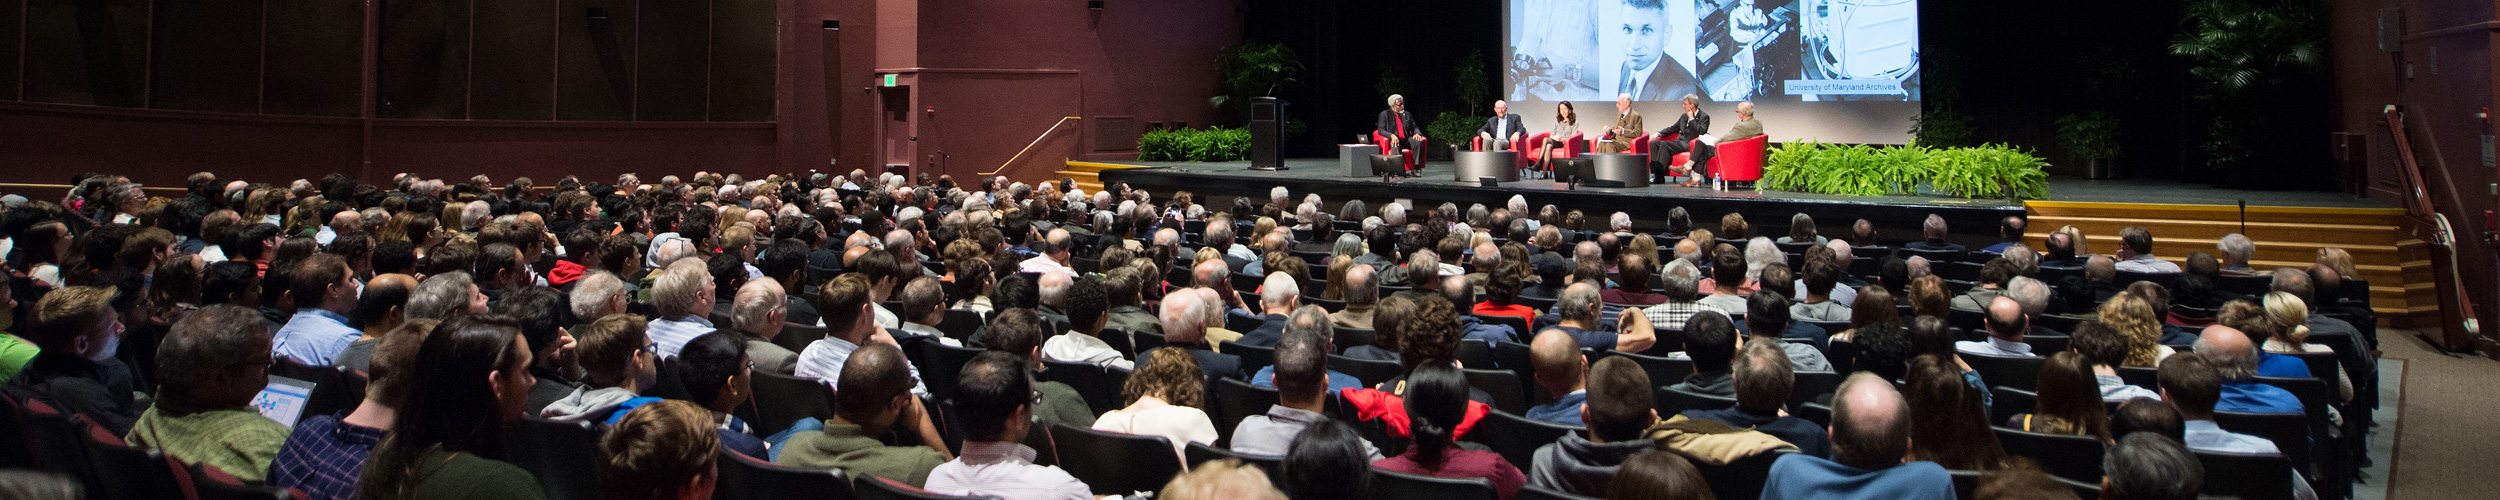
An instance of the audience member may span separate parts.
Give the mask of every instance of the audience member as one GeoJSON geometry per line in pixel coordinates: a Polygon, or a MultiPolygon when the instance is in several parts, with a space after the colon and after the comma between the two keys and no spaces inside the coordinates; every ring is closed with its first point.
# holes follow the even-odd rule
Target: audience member
{"type": "Polygon", "coordinates": [[[744,343],[744,351],[757,370],[778,375],[789,376],[795,372],[798,354],[772,341],[784,332],[786,325],[792,324],[789,296],[777,279],[767,277],[752,280],[740,287],[733,301],[732,318],[733,327],[744,343]]]}
{"type": "Polygon", "coordinates": [[[2084,357],[2084,361],[2090,364],[2095,381],[2105,402],[2121,402],[2137,398],[2160,398],[2159,394],[2149,389],[2129,384],[2118,374],[2117,367],[2122,366],[2129,352],[2128,340],[2095,322],[2088,322],[2080,325],[2070,337],[2070,349],[2084,357]]]}
{"type": "Polygon", "coordinates": [[[1651,383],[1643,369],[1629,359],[1613,357],[1600,361],[1589,372],[1585,403],[1577,410],[1579,422],[1586,422],[1587,436],[1577,433],[1566,434],[1553,443],[1538,447],[1528,484],[1572,494],[1590,496],[1606,496],[1611,481],[1628,458],[1658,447],[1642,434],[1659,420],[1652,406],[1651,383]]]}
{"type": "Polygon", "coordinates": [[[2215,410],[2250,413],[2303,413],[2303,406],[2299,399],[2288,391],[2272,385],[2257,382],[2259,352],[2244,334],[2226,326],[2217,325],[2206,328],[2194,346],[2194,354],[2210,363],[2220,378],[2219,399],[2215,405],[2215,410]]]}
{"type": "Polygon", "coordinates": [[[2014,298],[1999,295],[1987,303],[1985,323],[1987,338],[1983,341],[1960,341],[1955,344],[1955,350],[1964,354],[2000,357],[2036,358],[2041,356],[2032,352],[2031,346],[2024,341],[2025,335],[2030,329],[2029,318],[2023,313],[2021,305],[2014,298]]]}
{"type": "Polygon", "coordinates": [[[532,500],[542,498],[538,480],[529,472],[504,461],[509,456],[504,431],[519,420],[533,379],[525,373],[533,358],[511,319],[495,315],[476,315],[446,320],[427,335],[411,365],[415,367],[412,380],[428,381],[414,385],[389,434],[366,460],[354,497],[373,500],[494,499],[532,500]]]}
{"type": "Polygon", "coordinates": [[[1734,397],[1736,393],[1731,364],[1739,342],[1736,331],[1727,317],[1714,312],[1706,312],[1696,315],[1686,323],[1684,353],[1693,363],[1693,373],[1669,388],[1707,396],[1734,397]]]}
{"type": "MultiPolygon", "coordinates": [[[[1018,307],[1002,310],[992,322],[987,336],[989,349],[1003,351],[1028,359],[1032,368],[1038,370],[1042,368],[1041,346],[1047,333],[1047,327],[1032,309],[1018,307]]],[[[1095,417],[1079,393],[1066,383],[1053,381],[1040,381],[1033,384],[1037,398],[1033,406],[1037,422],[1042,425],[1061,424],[1072,426],[1087,425],[1095,421],[1095,417]]]]}
{"type": "Polygon", "coordinates": [[[2155,310],[2143,299],[2135,295],[2122,293],[2113,297],[2100,307],[2098,323],[2104,328],[2127,340],[2128,350],[2123,366],[2152,367],[2175,352],[2167,346],[2159,343],[2161,332],[2161,323],[2155,310]]]}
{"type": "Polygon", "coordinates": [[[1770,290],[1758,291],[1747,300],[1749,312],[1745,320],[1746,328],[1741,333],[1748,333],[1739,343],[1751,342],[1768,344],[1784,351],[1791,360],[1795,371],[1814,372],[1831,372],[1832,365],[1815,345],[1827,344],[1829,334],[1820,327],[1810,324],[1791,321],[1789,314],[1789,303],[1783,295],[1770,290]],[[1804,341],[1813,343],[1792,342],[1788,340],[1804,341]]]}
{"type": "MultiPolygon", "coordinates": [[[[1230,434],[1229,448],[1236,453],[1263,456],[1286,456],[1295,437],[1307,427],[1328,418],[1323,414],[1332,394],[1337,392],[1331,379],[1335,378],[1326,366],[1331,341],[1323,328],[1289,328],[1276,348],[1272,382],[1278,393],[1278,403],[1270,407],[1265,414],[1246,416],[1230,434]]],[[[1295,314],[1297,323],[1325,321],[1314,307],[1306,306],[1295,314]]],[[[1364,451],[1373,458],[1379,458],[1379,453],[1366,442],[1364,451]]]]}
{"type": "Polygon", "coordinates": [[[1535,337],[1530,344],[1530,362],[1534,369],[1534,383],[1554,397],[1552,402],[1530,408],[1525,415],[1529,419],[1565,425],[1583,425],[1581,407],[1587,400],[1585,375],[1588,369],[1586,358],[1571,335],[1559,329],[1549,328],[1535,337]]]}
{"type": "MultiPolygon", "coordinates": [[[[409,274],[377,274],[365,284],[364,291],[359,293],[355,314],[362,334],[347,346],[334,360],[334,364],[362,372],[369,372],[370,361],[383,337],[405,321],[405,306],[419,282],[409,274]]],[[[14,373],[8,366],[0,365],[0,373],[14,373]]],[[[6,301],[0,301],[0,305],[7,305],[6,301]]]]}
{"type": "Polygon", "coordinates": [[[2150,433],[2137,433],[2120,438],[2104,455],[2102,466],[2105,475],[2101,482],[2102,498],[2112,500],[2192,500],[2198,498],[2203,481],[2204,472],[2201,461],[2192,455],[2178,440],[2150,433]]]}
{"type": "Polygon", "coordinates": [[[1295,307],[1300,306],[1301,296],[1299,281],[1283,271],[1278,271],[1267,275],[1258,293],[1260,297],[1259,306],[1263,315],[1258,327],[1243,333],[1237,343],[1254,347],[1273,347],[1280,341],[1289,315],[1295,307]]]}
{"type": "Polygon", "coordinates": [[[962,455],[931,469],[924,489],[936,494],[996,496],[1004,500],[1093,500],[1091,488],[1059,468],[1032,464],[1037,452],[1021,443],[1032,430],[1030,379],[1026,362],[1003,352],[985,352],[976,356],[959,372],[956,404],[964,434],[962,455]]]}
{"type": "Polygon", "coordinates": [[[1197,361],[1175,346],[1154,350],[1155,355],[1130,376],[1122,392],[1127,406],[1103,415],[1092,424],[1093,429],[1163,437],[1170,441],[1177,456],[1184,451],[1188,443],[1211,444],[1220,436],[1202,407],[1206,402],[1204,373],[1197,365],[1197,361]]]}
{"type": "Polygon", "coordinates": [[[1153,355],[1159,352],[1184,353],[1196,360],[1194,364],[1204,372],[1206,377],[1244,378],[1242,362],[1239,356],[1219,353],[1210,349],[1206,337],[1208,318],[1221,316],[1208,314],[1216,308],[1203,300],[1176,300],[1167,300],[1162,303],[1161,329],[1168,345],[1179,349],[1171,351],[1161,349],[1140,353],[1135,366],[1143,367],[1151,364],[1153,355]]]}
{"type": "Polygon", "coordinates": [[[415,383],[413,377],[416,352],[439,321],[420,319],[406,321],[384,336],[368,364],[369,379],[363,401],[351,412],[338,415],[308,415],[297,422],[268,468],[267,485],[302,491],[311,500],[346,500],[354,497],[364,462],[392,428],[415,383]]]}
{"type": "MultiPolygon", "coordinates": [[[[841,369],[843,373],[835,392],[835,414],[820,430],[799,432],[788,438],[785,445],[772,452],[774,463],[800,467],[838,469],[857,479],[873,476],[895,480],[918,487],[926,486],[933,470],[951,459],[949,453],[921,399],[911,394],[914,382],[904,368],[909,362],[900,350],[891,345],[873,344],[854,350],[841,369]],[[898,434],[918,439],[922,446],[888,446],[880,438],[898,434]]],[[[994,418],[967,414],[967,420],[994,418]]]]}
{"type": "Polygon", "coordinates": [[[1458,369],[1439,363],[1430,363],[1416,366],[1405,379],[1408,390],[1402,395],[1408,429],[1413,440],[1404,454],[1379,460],[1371,465],[1378,469],[1412,474],[1460,478],[1483,478],[1491,481],[1499,497],[1506,500],[1515,497],[1526,480],[1524,474],[1500,455],[1490,451],[1470,450],[1457,446],[1455,439],[1464,432],[1457,427],[1469,413],[1468,384],[1458,369]]]}
{"type": "Polygon", "coordinates": [[[114,358],[125,333],[120,314],[112,305],[119,293],[111,287],[69,286],[44,293],[30,311],[33,321],[25,337],[41,349],[7,385],[8,393],[19,400],[40,399],[67,414],[86,415],[114,435],[127,434],[144,409],[133,399],[127,367],[114,358]]]}
{"type": "Polygon", "coordinates": [[[1199,463],[1186,472],[1171,479],[1155,497],[1164,500],[1287,500],[1285,496],[1259,467],[1251,466],[1233,458],[1199,463]]]}
{"type": "Polygon", "coordinates": [[[135,447],[160,449],[167,455],[188,465],[215,467],[248,482],[265,480],[272,460],[287,439],[288,427],[263,416],[250,404],[263,387],[267,386],[272,338],[264,323],[255,320],[258,312],[236,306],[220,305],[198,310],[173,326],[156,350],[156,367],[164,373],[154,404],[140,416],[124,439],[135,447]]]}
{"type": "Polygon", "coordinates": [[[1921,227],[1923,240],[1909,242],[1902,245],[1904,249],[1952,253],[1958,253],[1966,251],[1966,247],[1947,241],[1949,234],[1946,222],[1939,214],[1931,214],[1926,217],[1921,227]]]}
{"type": "Polygon", "coordinates": [[[359,286],[343,258],[329,254],[317,254],[294,265],[290,290],[296,311],[285,327],[278,330],[273,340],[276,354],[307,365],[320,366],[331,365],[339,354],[364,333],[349,325],[348,314],[354,313],[358,305],[359,286]]]}
{"type": "Polygon", "coordinates": [[[704,261],[697,259],[678,259],[653,274],[652,300],[657,316],[650,319],[647,329],[653,342],[658,345],[657,353],[663,358],[675,358],[685,342],[697,336],[717,329],[708,317],[715,308],[715,287],[704,261]]]}
{"type": "MultiPolygon", "coordinates": [[[[687,401],[666,401],[632,412],[606,432],[600,442],[597,466],[600,498],[631,500],[699,500],[711,498],[719,480],[718,451],[723,444],[713,429],[713,421],[702,407],[687,401]]],[[[721,337],[727,345],[737,345],[733,339],[721,337]]]]}
{"type": "Polygon", "coordinates": [[[2047,357],[2038,373],[2036,383],[2037,400],[2033,412],[2014,415],[2003,425],[2020,430],[2044,433],[2093,436],[2107,443],[2113,439],[2108,430],[2106,408],[2101,389],[2092,375],[2093,371],[2090,361],[2078,352],[2057,352],[2047,357]]]}
{"type": "Polygon", "coordinates": [[[1714,497],[1705,479],[1688,459],[1677,453],[1661,450],[1638,452],[1622,462],[1613,478],[1609,481],[1603,498],[1610,500],[1710,500],[1714,497]]]}
{"type": "Polygon", "coordinates": [[[552,420],[612,424],[623,412],[660,399],[639,395],[658,384],[658,356],[649,346],[655,342],[646,333],[645,321],[638,315],[627,314],[607,317],[590,323],[578,339],[580,345],[576,351],[585,374],[582,386],[571,394],[547,406],[539,416],[552,420]]]}
{"type": "Polygon", "coordinates": [[[2116,264],[2116,270],[2139,273],[2178,273],[2182,270],[2178,264],[2159,259],[2153,255],[2152,246],[2155,240],[2149,231],[2139,226],[2127,226],[2120,231],[2120,247],[2116,255],[2119,260],[2116,264]]]}
{"type": "MultiPolygon", "coordinates": [[[[848,357],[862,346],[875,343],[899,347],[899,343],[886,331],[875,326],[871,303],[872,279],[864,273],[846,273],[821,286],[816,302],[827,326],[827,337],[812,342],[800,352],[794,377],[813,379],[837,388],[848,357]]],[[[916,367],[904,366],[914,380],[912,394],[927,395],[927,389],[916,367]]]]}
{"type": "Polygon", "coordinates": [[[1645,352],[1656,343],[1655,333],[1650,328],[1648,315],[1639,308],[1625,308],[1619,315],[1616,329],[1610,331],[1600,322],[1604,305],[1597,285],[1583,282],[1569,285],[1555,309],[1561,320],[1554,327],[1572,336],[1582,348],[1631,352],[1645,352]]]}
{"type": "Polygon", "coordinates": [[[1830,460],[1804,454],[1789,454],[1774,462],[1764,484],[1762,498],[1769,500],[1845,498],[1850,499],[1906,499],[1939,500],[1956,498],[1951,479],[1944,467],[1930,461],[1912,461],[1913,410],[1887,380],[1870,373],[1857,373],[1845,380],[1833,396],[1830,460]]]}
{"type": "Polygon", "coordinates": [[[1371,463],[1379,459],[1377,450],[1350,426],[1338,420],[1324,418],[1313,421],[1291,438],[1276,478],[1277,486],[1294,500],[1358,500],[1370,497],[1371,463]]]}
{"type": "Polygon", "coordinates": [[[1683,417],[1714,421],[1738,428],[1753,429],[1776,437],[1796,447],[1799,452],[1818,457],[1830,457],[1828,435],[1812,422],[1786,415],[1782,408],[1790,401],[1794,385],[1794,373],[1788,355],[1764,343],[1756,342],[1748,344],[1737,352],[1733,361],[1733,375],[1737,404],[1725,409],[1690,408],[1681,413],[1683,417]]]}
{"type": "Polygon", "coordinates": [[[1094,364],[1129,370],[1134,370],[1134,363],[1125,354],[1100,338],[1106,334],[1126,337],[1130,333],[1106,331],[1108,300],[1104,280],[1089,277],[1077,279],[1069,288],[1063,300],[1072,330],[1049,338],[1041,347],[1044,358],[1054,361],[1094,364]]]}
{"type": "MultiPolygon", "coordinates": [[[[745,349],[745,341],[735,332],[714,332],[697,337],[689,342],[673,365],[690,401],[699,404],[710,412],[707,419],[710,427],[718,429],[718,440],[721,448],[761,460],[769,459],[768,446],[779,442],[757,437],[748,423],[732,414],[754,397],[752,386],[753,364],[745,349]]],[[[805,427],[812,429],[821,427],[821,423],[806,418],[805,427]]]]}
{"type": "Polygon", "coordinates": [[[1917,417],[1912,425],[1912,455],[1921,460],[1932,461],[1954,470],[1998,470],[2006,465],[2007,457],[1990,428],[1987,406],[1981,395],[1983,390],[1968,382],[1964,375],[1969,370],[1955,368],[1953,358],[1927,353],[1912,359],[1904,379],[1905,396],[1912,411],[1917,417]]]}
{"type": "Polygon", "coordinates": [[[2122,438],[2130,434],[2142,432],[2171,438],[2175,441],[2184,439],[2185,434],[2182,416],[2175,407],[2157,398],[2146,397],[2132,399],[2122,402],[2111,412],[2110,427],[2112,437],[2122,438]]]}

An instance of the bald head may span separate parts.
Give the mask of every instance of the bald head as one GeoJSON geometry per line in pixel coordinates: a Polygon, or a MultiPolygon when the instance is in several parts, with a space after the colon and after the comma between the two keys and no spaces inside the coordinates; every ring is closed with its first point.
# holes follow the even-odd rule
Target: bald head
{"type": "Polygon", "coordinates": [[[1554,394],[1567,394],[1585,387],[1586,360],[1581,354],[1577,340],[1561,329],[1546,329],[1532,338],[1530,360],[1535,370],[1535,383],[1554,394]]]}
{"type": "Polygon", "coordinates": [[[2028,328],[2027,317],[2021,304],[2011,297],[2000,295],[1990,301],[1987,308],[1986,326],[1991,336],[2001,339],[2018,342],[2022,341],[2025,332],[2028,328]]]}
{"type": "Polygon", "coordinates": [[[1229,280],[1230,270],[1227,263],[1219,258],[1201,262],[1192,267],[1192,275],[1196,287],[1215,287],[1220,286],[1229,280]]]}
{"type": "Polygon", "coordinates": [[[366,289],[383,288],[399,288],[413,290],[419,282],[413,276],[406,274],[390,273],[376,275],[366,283],[366,289]]]}
{"type": "Polygon", "coordinates": [[[875,422],[876,417],[892,406],[895,396],[906,393],[914,385],[905,364],[905,356],[895,347],[880,343],[869,343],[856,350],[845,360],[836,389],[838,413],[852,424],[875,427],[882,427],[892,422],[875,422]]]}
{"type": "Polygon", "coordinates": [[[1440,293],[1453,304],[1464,308],[1474,303],[1474,293],[1472,287],[1464,275],[1451,275],[1442,277],[1438,280],[1440,293]]]}
{"type": "Polygon", "coordinates": [[[1204,300],[1186,300],[1174,297],[1161,302],[1160,325],[1168,342],[1175,344],[1190,344],[1203,340],[1205,331],[1204,314],[1206,307],[1204,300]]]}
{"type": "Polygon", "coordinates": [[[2255,376],[2259,357],[2254,345],[2245,333],[2225,325],[2216,324],[2205,328],[2193,345],[2194,354],[2204,358],[2212,364],[2223,379],[2247,379],[2255,376]]]}
{"type": "Polygon", "coordinates": [[[1910,450],[1910,413],[1905,401],[1889,382],[1871,372],[1861,371],[1850,376],[1838,389],[1833,400],[1831,434],[1832,457],[1837,463],[1867,470],[1879,470],[1903,463],[1910,450]]]}

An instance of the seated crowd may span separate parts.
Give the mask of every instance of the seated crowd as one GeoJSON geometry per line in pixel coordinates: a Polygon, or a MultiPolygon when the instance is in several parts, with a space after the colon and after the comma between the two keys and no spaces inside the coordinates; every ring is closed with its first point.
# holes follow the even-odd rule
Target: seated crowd
{"type": "MultiPolygon", "coordinates": [[[[0,380],[20,408],[37,401],[188,466],[321,499],[542,498],[548,478],[515,462],[523,420],[593,428],[599,498],[709,498],[735,460],[828,471],[948,495],[1077,500],[1110,493],[1058,464],[1097,458],[1048,444],[1060,433],[1088,430],[1160,438],[1179,462],[1200,444],[1236,458],[1183,465],[1160,493],[1173,498],[1359,499],[1405,475],[1476,479],[1504,500],[1528,490],[1603,498],[1712,498],[1736,490],[1766,498],[1957,498],[1952,471],[1981,471],[1977,498],[2072,498],[2080,485],[2109,498],[2196,498],[2203,454],[2284,454],[2274,440],[2226,429],[2219,414],[2323,414],[2342,422],[2371,398],[2374,334],[2340,287],[2353,280],[2349,254],[2330,249],[2310,268],[2250,269],[2250,242],[2237,234],[2179,264],[2153,256],[2150,232],[2127,227],[2113,256],[2085,252],[2081,231],[2062,227],[2034,252],[2018,216],[2000,225],[2000,242],[1971,251],[1930,215],[1918,239],[1887,247],[1865,219],[1844,236],[1820,236],[1810,216],[1795,214],[1784,237],[1757,236],[1740,213],[1701,229],[1680,206],[1651,234],[1617,211],[1595,229],[1583,212],[1511,199],[1505,207],[1345,203],[1331,213],[1316,194],[1204,206],[1188,191],[1160,199],[1120,184],[1089,195],[1066,183],[980,182],[857,172],[801,178],[698,174],[600,184],[568,177],[544,191],[525,178],[495,187],[482,175],[457,185],[403,173],[381,187],[338,174],[281,187],[195,174],[181,198],[149,198],[124,177],[85,175],[62,202],[22,201],[0,212],[12,335],[0,335],[0,380]],[[365,380],[361,403],[280,423],[253,409],[272,372],[334,366],[365,380]],[[1998,438],[2007,431],[2086,437],[2104,448],[2099,477],[2051,477],[1998,438]],[[760,407],[793,404],[784,379],[820,389],[821,411],[763,429],[760,407]],[[2309,354],[2336,359],[2323,412],[2273,381],[2313,378],[2309,354]],[[1497,444],[1521,422],[1568,430],[1530,450],[1497,444]],[[1273,399],[1245,415],[1220,414],[1230,383],[1273,399]],[[2266,289],[2247,294],[2223,284],[2258,278],[2266,289]],[[2023,373],[1985,372],[2021,360],[2023,373]],[[1083,369],[1125,382],[1093,383],[1083,369]]],[[[2295,491],[2314,499],[2311,480],[2295,474],[2295,491]]]]}

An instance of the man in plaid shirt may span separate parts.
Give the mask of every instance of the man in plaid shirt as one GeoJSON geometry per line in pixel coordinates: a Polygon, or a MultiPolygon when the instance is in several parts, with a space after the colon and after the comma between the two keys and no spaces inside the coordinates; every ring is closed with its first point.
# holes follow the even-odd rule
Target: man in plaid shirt
{"type": "Polygon", "coordinates": [[[1668,301],[1644,309],[1646,316],[1655,328],[1666,330],[1682,330],[1687,320],[1701,311],[1715,311],[1724,314],[1728,312],[1698,302],[1698,277],[1691,268],[1670,268],[1663,279],[1664,294],[1668,297],[1668,301]]]}

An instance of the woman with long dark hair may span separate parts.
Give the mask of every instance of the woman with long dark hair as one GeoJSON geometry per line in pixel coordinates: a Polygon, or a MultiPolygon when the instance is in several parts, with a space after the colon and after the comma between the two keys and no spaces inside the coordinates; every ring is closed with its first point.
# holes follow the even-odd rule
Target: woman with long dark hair
{"type": "Polygon", "coordinates": [[[1526,481],[1523,473],[1496,452],[1460,449],[1455,443],[1458,427],[1468,413],[1469,387],[1463,374],[1443,359],[1417,365],[1406,377],[1407,388],[1403,401],[1412,441],[1406,453],[1374,462],[1373,467],[1394,472],[1455,478],[1484,478],[1490,480],[1502,499],[1513,499],[1526,481]]]}
{"type": "Polygon", "coordinates": [[[1905,377],[1904,396],[1915,418],[1912,423],[1912,454],[1915,460],[1933,461],[1949,469],[1962,470],[1996,470],[2005,467],[2007,457],[1990,426],[1987,410],[1980,397],[1980,390],[1967,382],[1953,360],[1933,354],[1924,354],[1910,360],[1905,377]]]}
{"type": "Polygon", "coordinates": [[[1565,142],[1573,135],[1579,132],[1576,126],[1576,112],[1570,102],[1557,102],[1556,123],[1543,142],[1533,151],[1538,169],[1550,172],[1551,168],[1555,149],[1565,146],[1565,142]]]}
{"type": "Polygon", "coordinates": [[[2115,443],[2108,429],[2108,418],[2091,362],[2075,351],[2061,351],[2047,358],[2040,369],[2037,380],[2038,398],[2033,412],[2013,416],[2005,425],[2012,428],[2033,432],[2092,436],[2108,443],[2115,443]]]}
{"type": "Polygon", "coordinates": [[[413,385],[391,430],[391,436],[379,444],[363,467],[356,497],[368,500],[436,499],[511,499],[534,500],[543,498],[538,482],[530,473],[506,462],[505,436],[510,426],[520,418],[535,379],[526,371],[533,361],[531,352],[523,342],[515,320],[503,315],[473,315],[447,320],[432,330],[419,348],[411,377],[424,382],[413,385]]]}

